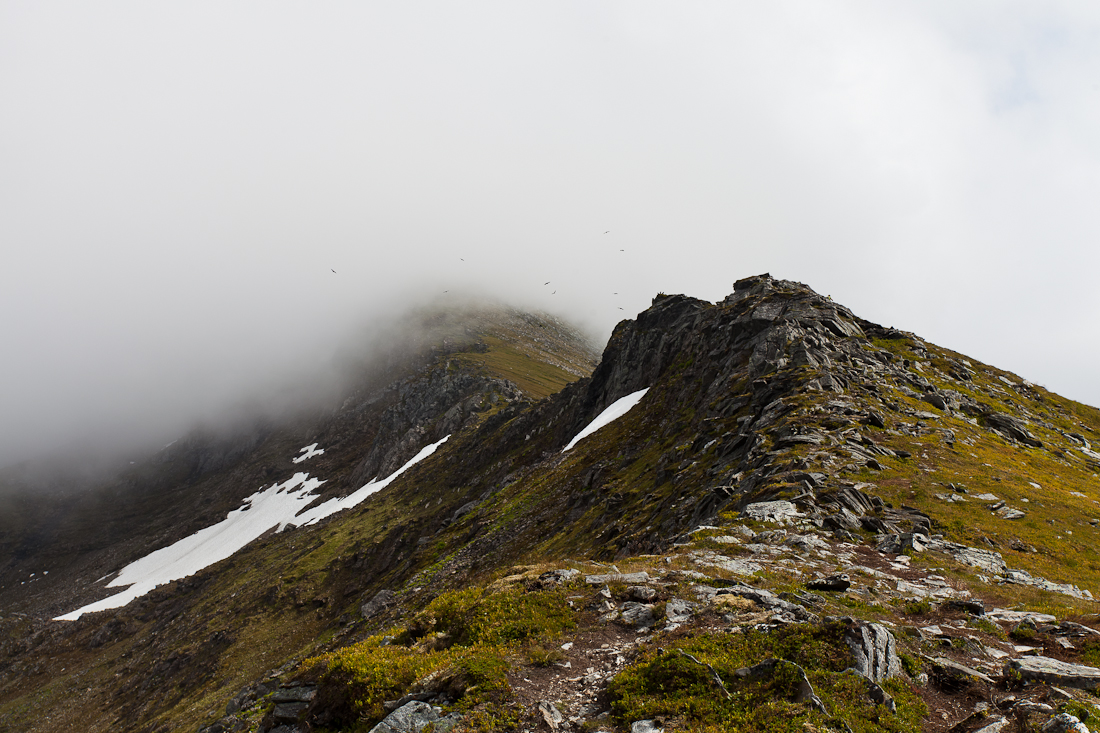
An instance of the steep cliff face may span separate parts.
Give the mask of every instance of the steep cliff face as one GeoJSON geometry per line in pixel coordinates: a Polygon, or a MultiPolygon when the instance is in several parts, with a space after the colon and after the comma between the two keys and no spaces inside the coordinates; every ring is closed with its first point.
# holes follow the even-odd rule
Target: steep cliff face
{"type": "MultiPolygon", "coordinates": [[[[500,654],[489,625],[515,630],[507,617],[473,627],[448,626],[503,593],[501,613],[570,620],[591,635],[644,660],[631,674],[557,680],[597,707],[618,694],[622,711],[636,710],[626,689],[651,672],[657,685],[667,659],[635,640],[628,618],[692,625],[691,635],[810,624],[774,650],[825,644],[839,665],[846,639],[886,639],[856,624],[814,626],[827,614],[914,624],[900,610],[971,594],[1002,605],[1030,603],[1077,620],[1100,583],[1100,529],[1090,523],[1100,496],[1100,458],[1090,441],[1100,430],[1100,413],[908,334],[869,323],[803,285],[763,275],[738,281],[731,296],[714,304],[680,295],[658,295],[649,309],[617,327],[590,377],[583,343],[553,318],[515,313],[434,315],[447,336],[410,371],[352,391],[338,407],[290,426],[266,426],[218,445],[187,440],[152,463],[177,468],[179,497],[243,479],[251,491],[303,469],[324,480],[323,497],[343,496],[374,478],[389,475],[423,448],[450,434],[448,441],[363,504],[313,525],[263,537],[232,557],[120,608],[65,624],[5,613],[6,639],[0,647],[0,713],[28,730],[58,730],[82,720],[87,730],[187,730],[208,719],[227,729],[268,730],[280,725],[367,727],[384,715],[382,702],[410,694],[456,706],[472,729],[492,730],[556,720],[548,709],[522,724],[492,705],[541,704],[532,666],[500,654]],[[366,706],[369,669],[349,666],[346,680],[301,662],[320,652],[336,667],[354,660],[334,654],[395,624],[404,629],[394,650],[355,652],[356,664],[403,665],[414,659],[450,659],[462,669],[523,669],[490,700],[465,690],[480,686],[440,662],[441,678],[412,676],[366,706]],[[803,581],[840,570],[849,578],[824,588],[856,589],[817,608],[803,581]],[[635,406],[565,451],[571,440],[607,408],[646,389],[635,406]],[[539,564],[514,574],[523,591],[486,584],[517,563],[539,564]],[[570,567],[602,579],[610,588],[596,599],[570,567]],[[26,713],[32,704],[51,711],[53,725],[26,713]],[[290,460],[313,443],[320,450],[300,466],[290,460]],[[602,562],[649,573],[629,577],[602,562]]],[[[119,555],[71,563],[70,585],[119,568],[119,555]]],[[[682,649],[732,676],[708,642],[682,649]]],[[[892,686],[908,716],[917,715],[920,690],[892,686]]],[[[826,725],[809,697],[797,692],[813,726],[826,725]]],[[[39,596],[33,608],[65,610],[55,596],[39,596]]],[[[569,725],[597,726],[595,707],[569,725]]],[[[947,716],[958,701],[926,697],[947,716]]],[[[878,720],[872,702],[857,715],[878,720]]],[[[827,694],[828,709],[849,703],[827,694]]],[[[93,582],[84,595],[105,592],[93,582]]]]}

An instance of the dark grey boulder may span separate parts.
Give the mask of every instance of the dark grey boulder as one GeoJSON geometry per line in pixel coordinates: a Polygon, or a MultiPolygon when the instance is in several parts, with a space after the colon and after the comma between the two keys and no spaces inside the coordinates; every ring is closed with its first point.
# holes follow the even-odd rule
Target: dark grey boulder
{"type": "Polygon", "coordinates": [[[381,590],[371,600],[361,606],[360,611],[364,619],[369,619],[391,605],[395,602],[395,594],[389,590],[381,590]]]}
{"type": "Polygon", "coordinates": [[[822,578],[809,581],[805,585],[807,589],[814,591],[827,591],[840,592],[848,590],[851,586],[850,577],[846,574],[838,574],[822,578]]]}
{"type": "Polygon", "coordinates": [[[1058,635],[1065,636],[1085,636],[1100,635],[1096,630],[1078,623],[1063,620],[1053,632],[1058,635]]]}
{"type": "Polygon", "coordinates": [[[886,427],[885,420],[881,414],[870,410],[863,422],[867,424],[881,429],[886,427]]]}
{"type": "Polygon", "coordinates": [[[278,689],[271,698],[274,703],[301,702],[309,703],[316,695],[316,687],[311,685],[295,685],[278,689]]]}
{"type": "Polygon", "coordinates": [[[943,411],[948,410],[948,405],[943,396],[938,393],[932,392],[923,395],[922,399],[926,402],[943,411]]]}
{"type": "Polygon", "coordinates": [[[480,500],[473,500],[463,505],[456,510],[451,517],[451,522],[455,521],[471,511],[477,506],[480,500]]]}
{"type": "Polygon", "coordinates": [[[909,533],[888,534],[878,537],[877,550],[887,554],[905,554],[911,552],[923,552],[927,547],[930,539],[922,533],[911,532],[909,533]]]}
{"type": "Polygon", "coordinates": [[[841,530],[852,532],[861,529],[860,517],[845,507],[840,507],[837,513],[822,517],[824,527],[831,530],[841,530]]]}
{"type": "Polygon", "coordinates": [[[984,602],[979,599],[948,599],[942,604],[946,608],[960,610],[975,616],[981,616],[985,614],[985,609],[984,602]]]}
{"type": "Polygon", "coordinates": [[[273,719],[277,722],[283,723],[288,722],[296,722],[308,706],[307,702],[286,702],[276,704],[272,712],[273,719]]]}
{"type": "Polygon", "coordinates": [[[1013,416],[1002,413],[990,413],[985,416],[985,421],[988,426],[1002,433],[1023,444],[1038,448],[1043,446],[1041,441],[1027,430],[1027,423],[1013,416]]]}

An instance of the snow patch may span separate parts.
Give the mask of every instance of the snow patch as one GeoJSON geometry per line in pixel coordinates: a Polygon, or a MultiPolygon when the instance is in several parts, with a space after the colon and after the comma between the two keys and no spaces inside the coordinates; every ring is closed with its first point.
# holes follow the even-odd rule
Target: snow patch
{"type": "Polygon", "coordinates": [[[650,388],[645,388],[621,398],[610,405],[566,445],[562,452],[566,452],[573,448],[579,441],[626,414],[643,398],[650,388]]]}
{"type": "Polygon", "coordinates": [[[295,517],[292,523],[298,526],[306,526],[314,523],[336,512],[356,506],[370,496],[383,489],[412,466],[430,455],[451,436],[448,435],[441,440],[424,448],[394,473],[380,481],[372,480],[355,492],[345,497],[331,499],[295,517]]]}
{"type": "Polygon", "coordinates": [[[318,442],[302,448],[299,452],[304,454],[292,459],[293,463],[297,464],[317,455],[320,455],[324,453],[324,449],[317,449],[318,442]]]}
{"type": "Polygon", "coordinates": [[[228,514],[222,522],[203,529],[167,547],[158,550],[126,566],[106,587],[130,587],[114,595],[55,618],[55,620],[75,620],[85,613],[121,607],[158,586],[190,575],[233,554],[271,529],[281,531],[288,526],[304,526],[356,505],[387,486],[410,467],[430,455],[448,439],[450,435],[426,447],[394,473],[380,481],[373,480],[347,497],[329,500],[300,514],[318,497],[312,492],[326,482],[300,472],[287,481],[259,491],[247,498],[242,506],[228,514]]]}

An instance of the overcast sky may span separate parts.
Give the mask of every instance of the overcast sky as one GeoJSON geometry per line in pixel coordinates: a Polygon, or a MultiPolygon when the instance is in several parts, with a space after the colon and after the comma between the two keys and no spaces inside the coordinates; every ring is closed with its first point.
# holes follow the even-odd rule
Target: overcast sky
{"type": "Polygon", "coordinates": [[[872,320],[908,330],[1093,405],[1100,404],[1100,305],[1100,5],[1094,2],[733,3],[559,2],[548,3],[0,2],[0,465],[82,439],[96,441],[164,436],[261,386],[324,372],[338,343],[372,320],[434,298],[475,291],[561,313],[606,338],[616,321],[644,309],[658,290],[720,300],[739,277],[765,272],[806,283],[872,320]]]}

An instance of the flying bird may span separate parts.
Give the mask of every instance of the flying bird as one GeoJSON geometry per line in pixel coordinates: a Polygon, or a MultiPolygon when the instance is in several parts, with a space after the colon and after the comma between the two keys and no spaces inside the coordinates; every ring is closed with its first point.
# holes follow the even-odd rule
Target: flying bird
{"type": "Polygon", "coordinates": [[[550,284],[550,281],[547,281],[547,282],[543,284],[546,285],[550,284]]]}
{"type": "Polygon", "coordinates": [[[605,231],[605,234],[609,233],[609,229],[608,231],[605,231]]]}
{"type": "Polygon", "coordinates": [[[335,270],[330,268],[330,269],[335,275],[336,271],[335,270]]]}
{"type": "Polygon", "coordinates": [[[554,294],[556,294],[556,290],[552,292],[552,296],[554,294]]]}

